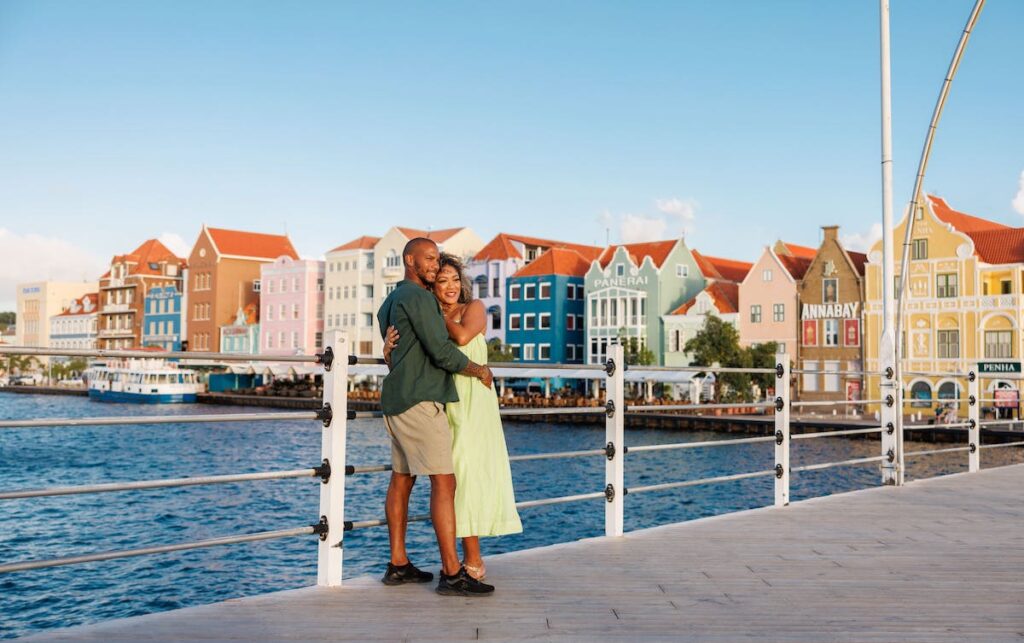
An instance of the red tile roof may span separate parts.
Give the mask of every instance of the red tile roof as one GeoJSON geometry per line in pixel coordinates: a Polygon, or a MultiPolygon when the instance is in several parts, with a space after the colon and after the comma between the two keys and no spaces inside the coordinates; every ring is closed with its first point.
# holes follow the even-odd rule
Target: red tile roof
{"type": "Polygon", "coordinates": [[[988,230],[1011,230],[1010,226],[991,221],[953,210],[940,196],[926,195],[932,206],[932,210],[939,219],[954,226],[959,231],[966,233],[988,230]]]}
{"type": "MultiPolygon", "coordinates": [[[[130,253],[113,257],[111,264],[122,263],[133,264],[128,266],[128,275],[135,275],[140,274],[147,275],[159,275],[164,274],[159,265],[161,263],[183,265],[185,260],[177,256],[157,239],[149,239],[130,253]],[[150,264],[156,264],[157,268],[151,268],[150,264]]],[[[109,271],[101,278],[109,278],[109,271]]]]}
{"type": "Polygon", "coordinates": [[[87,314],[98,313],[99,309],[99,297],[98,293],[89,293],[79,298],[73,299],[71,305],[56,316],[60,317],[87,314]],[[88,311],[84,310],[82,302],[85,298],[89,299],[92,305],[92,309],[88,311]],[[77,312],[70,312],[77,305],[78,307],[77,312]]]}
{"type": "Polygon", "coordinates": [[[526,246],[538,247],[546,249],[555,247],[574,250],[583,256],[591,260],[595,259],[603,252],[601,248],[552,240],[505,233],[499,233],[474,256],[474,261],[486,261],[516,259],[524,258],[513,242],[517,242],[526,246]]]}
{"type": "Polygon", "coordinates": [[[783,266],[792,277],[797,280],[803,279],[814,258],[808,258],[782,254],[777,254],[778,259],[783,266]]]}
{"type": "Polygon", "coordinates": [[[660,268],[669,255],[676,244],[676,240],[659,241],[608,246],[599,257],[600,266],[606,267],[611,261],[615,253],[620,247],[625,248],[634,264],[640,267],[645,257],[650,257],[656,268],[660,268]]]}
{"type": "Polygon", "coordinates": [[[218,253],[222,255],[229,255],[254,259],[265,259],[272,260],[282,256],[288,256],[297,260],[299,256],[287,235],[277,235],[206,227],[208,232],[218,253]]]}
{"type": "Polygon", "coordinates": [[[788,243],[782,242],[783,247],[788,251],[790,255],[798,258],[809,259],[813,259],[816,255],[817,251],[816,249],[788,243]]]}
{"type": "Polygon", "coordinates": [[[429,239],[439,243],[446,241],[461,231],[466,229],[465,227],[428,231],[402,227],[396,228],[408,239],[412,239],[421,237],[429,239]]]}
{"type": "Polygon", "coordinates": [[[542,254],[532,262],[515,273],[513,277],[552,275],[559,275],[584,277],[592,262],[575,250],[560,248],[551,248],[542,254]]]}
{"type": "Polygon", "coordinates": [[[738,283],[742,281],[753,267],[752,263],[704,255],[693,249],[692,254],[705,278],[728,281],[738,283]]]}
{"type": "Polygon", "coordinates": [[[380,237],[362,236],[335,248],[329,251],[330,252],[359,249],[368,250],[372,250],[376,244],[380,241],[380,237]]]}
{"type": "MultiPolygon", "coordinates": [[[[720,314],[739,313],[739,292],[737,283],[730,282],[714,281],[701,292],[707,292],[711,297],[714,305],[720,314]]],[[[696,303],[697,295],[670,313],[670,315],[685,315],[696,303]]]]}
{"type": "Polygon", "coordinates": [[[846,250],[847,255],[849,256],[857,272],[861,277],[865,276],[865,265],[867,261],[867,255],[863,253],[846,250]]]}

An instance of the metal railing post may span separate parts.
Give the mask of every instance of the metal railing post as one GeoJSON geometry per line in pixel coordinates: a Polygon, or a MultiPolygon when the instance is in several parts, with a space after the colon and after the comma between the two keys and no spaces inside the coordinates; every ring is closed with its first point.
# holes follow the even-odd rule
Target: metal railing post
{"type": "Polygon", "coordinates": [[[883,485],[897,485],[902,477],[898,472],[900,467],[897,460],[898,452],[898,431],[902,431],[902,424],[899,417],[902,412],[902,397],[900,387],[895,380],[895,372],[893,366],[887,366],[881,378],[879,396],[882,401],[880,415],[882,428],[881,453],[883,457],[881,469],[883,485]]]}
{"type": "Polygon", "coordinates": [[[321,586],[338,586],[342,585],[345,499],[346,436],[347,430],[347,387],[350,351],[347,336],[335,329],[327,333],[324,351],[323,410],[322,449],[323,464],[329,468],[329,474],[321,485],[320,502],[320,520],[327,523],[327,533],[322,533],[318,549],[317,584],[321,586]]]}
{"type": "Polygon", "coordinates": [[[969,472],[975,472],[980,470],[980,416],[981,402],[979,370],[977,364],[973,364],[968,374],[968,420],[969,472]]]}
{"type": "Polygon", "coordinates": [[[775,470],[774,503],[777,507],[789,505],[790,493],[790,406],[791,390],[789,357],[787,353],[777,354],[775,397],[775,470]]]}
{"type": "Polygon", "coordinates": [[[624,527],[624,458],[625,454],[624,435],[624,417],[625,413],[624,392],[624,376],[625,366],[623,346],[619,344],[609,345],[606,385],[606,446],[607,452],[605,493],[606,497],[605,518],[605,536],[622,536],[624,527]]]}

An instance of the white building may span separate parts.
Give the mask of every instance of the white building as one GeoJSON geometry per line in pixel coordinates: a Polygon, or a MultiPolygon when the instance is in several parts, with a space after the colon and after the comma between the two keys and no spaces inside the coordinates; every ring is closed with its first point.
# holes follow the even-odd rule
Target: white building
{"type": "Polygon", "coordinates": [[[724,281],[711,281],[706,288],[671,312],[662,316],[666,336],[665,341],[665,364],[671,366],[690,366],[692,357],[685,351],[685,345],[703,328],[708,315],[713,315],[738,328],[739,306],[739,287],[736,283],[724,281]]]}
{"type": "Polygon", "coordinates": [[[54,348],[73,349],[95,349],[97,345],[98,319],[98,293],[90,293],[72,301],[68,308],[56,315],[50,317],[50,346],[54,348]]]}
{"type": "MultiPolygon", "coordinates": [[[[72,302],[90,293],[96,293],[98,289],[98,282],[60,282],[49,281],[20,284],[17,287],[17,311],[15,345],[27,347],[50,347],[50,318],[70,307],[72,302]]],[[[40,358],[43,363],[48,363],[46,358],[40,358]]]]}
{"type": "Polygon", "coordinates": [[[383,354],[383,343],[376,319],[376,313],[385,298],[404,277],[404,265],[401,254],[407,242],[418,236],[434,240],[442,250],[468,261],[484,244],[470,228],[458,228],[430,231],[399,227],[392,227],[381,238],[364,236],[336,248],[326,253],[324,332],[337,329],[345,331],[357,354],[366,356],[383,354]]]}

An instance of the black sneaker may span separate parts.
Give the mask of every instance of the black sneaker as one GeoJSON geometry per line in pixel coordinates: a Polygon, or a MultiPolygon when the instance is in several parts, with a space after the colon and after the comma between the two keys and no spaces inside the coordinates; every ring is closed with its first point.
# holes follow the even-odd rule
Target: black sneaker
{"type": "Polygon", "coordinates": [[[459,571],[455,575],[447,576],[441,570],[439,582],[436,589],[437,593],[446,596],[486,596],[492,594],[495,590],[494,586],[482,582],[469,575],[464,567],[460,567],[459,571]]]}
{"type": "Polygon", "coordinates": [[[434,577],[432,573],[422,571],[417,568],[410,562],[402,566],[395,566],[389,562],[385,574],[382,579],[383,584],[391,586],[409,583],[426,583],[432,581],[434,577]]]}

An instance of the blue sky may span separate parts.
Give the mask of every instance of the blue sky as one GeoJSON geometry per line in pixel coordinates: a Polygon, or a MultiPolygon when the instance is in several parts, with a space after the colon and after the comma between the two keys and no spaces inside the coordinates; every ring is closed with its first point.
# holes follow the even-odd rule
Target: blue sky
{"type": "MultiPolygon", "coordinates": [[[[190,246],[203,223],[271,232],[288,231],[302,255],[315,256],[360,234],[379,234],[392,225],[427,227],[472,226],[485,240],[500,230],[592,243],[687,235],[689,244],[707,253],[751,260],[775,238],[816,246],[821,224],[839,224],[853,244],[863,243],[880,217],[878,3],[872,0],[672,2],[359,3],[349,2],[173,2],[4,0],[0,5],[0,308],[11,308],[14,281],[92,276],[95,266],[153,236],[190,246]]],[[[1013,204],[1024,168],[1019,43],[1024,3],[994,0],[987,5],[963,62],[936,143],[926,187],[965,211],[1024,226],[1013,204]]],[[[896,208],[908,201],[919,150],[941,80],[972,3],[968,0],[892,0],[896,208]]]]}

